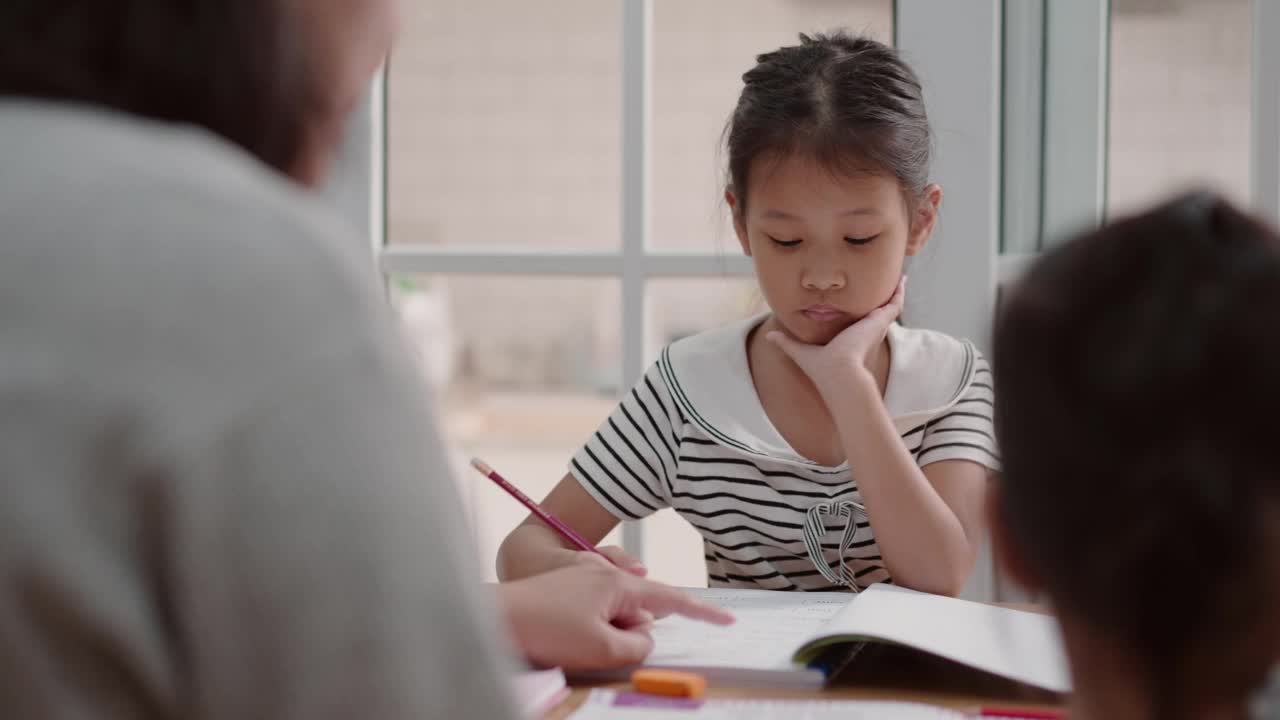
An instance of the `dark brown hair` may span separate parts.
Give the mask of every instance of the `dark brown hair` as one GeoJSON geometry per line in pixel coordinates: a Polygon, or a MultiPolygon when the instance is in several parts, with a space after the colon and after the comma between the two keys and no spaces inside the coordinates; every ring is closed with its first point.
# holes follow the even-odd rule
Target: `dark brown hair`
{"type": "Polygon", "coordinates": [[[1210,194],[1191,194],[1106,227],[1046,253],[1006,297],[995,333],[996,424],[1005,465],[999,496],[1010,541],[1064,615],[1082,621],[1143,664],[1160,719],[1182,717],[1207,703],[1241,699],[1260,682],[1275,656],[1280,556],[1280,467],[1275,452],[1275,415],[1280,399],[1280,240],[1273,230],[1210,194]]]}
{"type": "Polygon", "coordinates": [[[764,155],[787,156],[798,152],[809,156],[836,173],[878,172],[894,176],[905,191],[918,195],[927,187],[932,139],[918,78],[893,48],[871,39],[839,31],[830,34],[800,35],[800,43],[757,56],[757,65],[743,75],[744,88],[725,131],[730,186],[738,197],[740,211],[745,211],[747,183],[753,162],[764,155]]]}
{"type": "Polygon", "coordinates": [[[304,72],[303,52],[281,0],[4,0],[0,4],[0,96],[17,96],[93,104],[162,121],[199,125],[240,146],[277,169],[288,173],[298,158],[303,142],[311,82],[304,72]]]}

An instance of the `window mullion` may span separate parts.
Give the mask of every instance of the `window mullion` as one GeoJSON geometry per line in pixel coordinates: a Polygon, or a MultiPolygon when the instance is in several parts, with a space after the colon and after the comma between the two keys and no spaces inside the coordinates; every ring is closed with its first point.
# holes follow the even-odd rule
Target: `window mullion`
{"type": "MultiPolygon", "coordinates": [[[[646,314],[644,265],[649,233],[651,193],[651,50],[653,9],[651,0],[623,0],[622,29],[622,179],[621,188],[622,278],[621,328],[622,342],[622,375],[620,387],[624,392],[641,377],[646,354],[644,345],[646,314]]],[[[635,557],[643,558],[643,527],[638,523],[626,523],[623,527],[623,547],[635,557]]]]}
{"type": "Polygon", "coordinates": [[[1252,107],[1251,190],[1253,207],[1274,223],[1280,221],[1280,44],[1273,41],[1280,29],[1280,5],[1270,0],[1253,0],[1253,90],[1252,107]]]}

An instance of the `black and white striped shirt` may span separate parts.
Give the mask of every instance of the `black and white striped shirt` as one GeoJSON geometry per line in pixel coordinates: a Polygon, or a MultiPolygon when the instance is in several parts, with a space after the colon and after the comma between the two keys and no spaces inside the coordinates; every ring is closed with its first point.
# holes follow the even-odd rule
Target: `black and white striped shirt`
{"type": "MultiPolygon", "coordinates": [[[[604,508],[623,520],[637,520],[665,507],[672,507],[702,533],[709,585],[791,590],[856,590],[877,582],[890,581],[855,483],[857,458],[836,467],[821,466],[798,455],[773,427],[760,404],[747,362],[746,337],[764,318],[757,318],[682,340],[669,346],[571,462],[571,473],[604,508]]],[[[891,356],[885,403],[906,446],[922,467],[941,460],[966,459],[998,471],[999,465],[993,431],[991,370],[973,345],[936,332],[893,326],[889,333],[891,356]]]]}

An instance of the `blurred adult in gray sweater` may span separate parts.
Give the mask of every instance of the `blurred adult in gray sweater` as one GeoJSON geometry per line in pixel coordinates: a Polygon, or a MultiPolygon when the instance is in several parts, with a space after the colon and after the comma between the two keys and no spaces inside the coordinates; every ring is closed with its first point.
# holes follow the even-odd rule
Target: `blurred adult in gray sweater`
{"type": "Polygon", "coordinates": [[[369,258],[309,193],[324,177],[346,117],[391,44],[396,21],[391,0],[5,0],[0,5],[0,716],[7,718],[509,718],[504,644],[539,662],[586,668],[634,662],[652,647],[646,629],[654,616],[673,611],[722,622],[724,614],[599,562],[485,592],[477,577],[427,398],[374,281],[369,258]]]}

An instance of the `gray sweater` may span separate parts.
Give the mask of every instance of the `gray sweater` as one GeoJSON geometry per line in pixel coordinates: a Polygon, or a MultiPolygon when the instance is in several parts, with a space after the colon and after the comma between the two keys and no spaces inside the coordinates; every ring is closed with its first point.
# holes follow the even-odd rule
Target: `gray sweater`
{"type": "Polygon", "coordinates": [[[155,124],[82,107],[0,100],[0,718],[504,718],[511,712],[492,614],[478,580],[428,401],[379,292],[366,254],[310,197],[230,145],[202,131],[155,124]]]}

